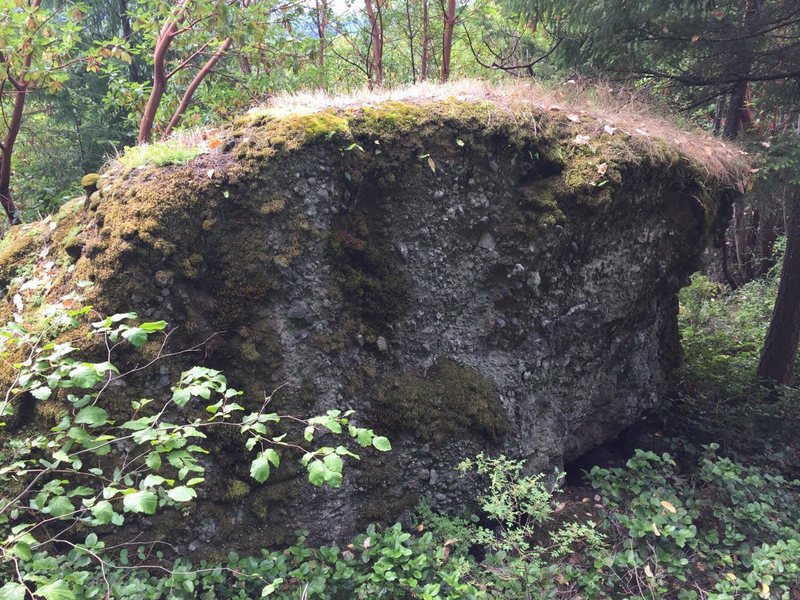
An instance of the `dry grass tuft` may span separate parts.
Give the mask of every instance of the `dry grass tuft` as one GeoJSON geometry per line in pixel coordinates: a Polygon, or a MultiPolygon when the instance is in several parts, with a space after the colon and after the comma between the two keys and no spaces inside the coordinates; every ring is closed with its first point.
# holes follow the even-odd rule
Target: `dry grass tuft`
{"type": "MultiPolygon", "coordinates": [[[[744,190],[753,175],[746,154],[734,145],[700,132],[687,131],[659,113],[657,108],[631,90],[615,90],[603,85],[584,86],[572,81],[556,86],[547,86],[534,82],[511,82],[503,84],[492,84],[477,80],[461,80],[442,85],[428,83],[383,90],[361,90],[333,96],[323,92],[308,92],[278,95],[267,104],[268,111],[276,116],[295,114],[308,114],[329,108],[340,109],[381,104],[387,101],[399,101],[422,105],[445,99],[492,103],[500,110],[521,114],[529,113],[562,115],[574,129],[579,144],[584,135],[588,140],[594,135],[619,131],[630,136],[636,151],[656,155],[664,154],[664,143],[678,150],[712,182],[744,190]]],[[[264,107],[252,110],[262,112],[264,107]]]]}

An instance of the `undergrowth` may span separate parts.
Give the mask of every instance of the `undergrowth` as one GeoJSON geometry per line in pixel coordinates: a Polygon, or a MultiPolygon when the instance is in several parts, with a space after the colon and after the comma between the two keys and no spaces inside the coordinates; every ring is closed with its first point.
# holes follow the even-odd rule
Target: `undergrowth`
{"type": "MultiPolygon", "coordinates": [[[[482,490],[461,515],[437,514],[426,501],[420,504],[414,522],[384,527],[374,525],[342,546],[310,547],[302,531],[292,547],[243,558],[231,552],[225,561],[193,563],[182,557],[165,569],[164,557],[143,547],[105,553],[102,565],[87,550],[102,544],[94,533],[57,558],[43,549],[15,556],[14,561],[35,580],[61,570],[60,593],[43,597],[66,600],[82,598],[243,600],[252,598],[345,600],[373,598],[439,600],[572,599],[618,598],[628,600],[797,600],[800,596],[800,449],[798,442],[800,391],[787,388],[770,397],[761,392],[753,374],[777,287],[776,272],[731,293],[699,275],[681,295],[680,321],[686,357],[675,399],[661,412],[660,451],[638,450],[628,460],[586,471],[584,488],[563,490],[563,473],[529,475],[523,462],[485,454],[462,462],[459,470],[483,483],[482,490]]],[[[0,586],[1,600],[23,600],[18,587],[0,586]]]]}

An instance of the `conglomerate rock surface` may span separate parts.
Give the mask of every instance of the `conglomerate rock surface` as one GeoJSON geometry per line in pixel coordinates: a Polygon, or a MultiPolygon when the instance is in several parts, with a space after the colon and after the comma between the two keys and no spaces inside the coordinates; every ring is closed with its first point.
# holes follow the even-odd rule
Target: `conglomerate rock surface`
{"type": "MultiPolygon", "coordinates": [[[[221,548],[245,550],[292,541],[295,529],[310,529],[313,541],[338,540],[367,523],[403,517],[425,495],[440,509],[458,509],[474,496],[473,482],[458,479],[453,466],[482,450],[527,459],[532,469],[558,466],[614,435],[659,402],[679,355],[676,292],[696,266],[700,254],[725,221],[734,191],[724,177],[709,175],[674,144],[582,115],[568,115],[521,101],[514,104],[448,98],[417,103],[398,102],[313,110],[266,110],[251,112],[221,134],[222,146],[184,166],[112,168],[99,179],[97,193],[67,205],[55,220],[10,231],[0,258],[0,274],[9,298],[44,266],[57,274],[51,295],[68,292],[80,280],[94,281],[87,300],[108,314],[129,309],[174,326],[173,348],[186,347],[212,337],[202,352],[159,363],[153,372],[118,389],[118,396],[165,397],[178,372],[194,361],[222,370],[250,408],[261,406],[266,392],[283,414],[312,415],[330,408],[355,409],[357,421],[390,438],[395,448],[386,454],[365,450],[360,462],[348,462],[342,489],[314,488],[288,452],[279,471],[262,486],[249,478],[247,451],[226,437],[212,438],[207,481],[187,517],[154,519],[154,530],[184,553],[210,554],[221,548]],[[33,266],[20,276],[19,264],[33,266]]],[[[52,412],[41,409],[34,418],[46,426],[52,412]]],[[[716,145],[711,151],[726,156],[734,153],[716,145]]]]}

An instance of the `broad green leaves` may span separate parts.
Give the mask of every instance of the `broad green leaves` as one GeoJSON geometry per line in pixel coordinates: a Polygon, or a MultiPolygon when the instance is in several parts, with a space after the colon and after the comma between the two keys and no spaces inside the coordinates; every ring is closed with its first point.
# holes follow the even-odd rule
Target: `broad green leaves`
{"type": "MultiPolygon", "coordinates": [[[[280,465],[280,447],[304,450],[302,461],[312,485],[341,486],[346,457],[360,459],[344,446],[321,446],[318,441],[334,436],[349,436],[362,447],[385,451],[391,448],[388,440],[350,422],[351,411],[328,410],[325,414],[307,419],[264,412],[269,398],[259,411],[246,413],[243,406],[233,401],[242,393],[229,387],[224,374],[212,369],[197,366],[184,372],[167,397],[133,400],[127,413],[105,398],[109,382],[123,376],[111,361],[115,349],[122,344],[134,349],[147,343],[148,336],[164,329],[164,321],[130,326],[135,313],[123,313],[93,322],[89,338],[100,341],[109,358],[101,363],[75,360],[76,348],[68,343],[42,343],[43,336],[14,323],[0,330],[0,350],[24,346],[29,357],[16,365],[18,386],[10,392],[1,414],[9,415],[22,394],[29,392],[40,401],[51,397],[59,387],[66,406],[56,425],[46,432],[11,441],[0,462],[0,487],[12,478],[36,477],[39,483],[20,495],[13,503],[0,506],[0,523],[16,522],[8,537],[0,540],[0,569],[12,558],[22,565],[51,558],[45,551],[52,529],[43,525],[58,520],[62,532],[78,527],[88,528],[85,546],[76,545],[73,560],[86,564],[103,556],[105,546],[92,527],[124,524],[126,514],[153,515],[159,507],[180,505],[195,500],[206,473],[199,457],[209,451],[200,445],[208,428],[223,428],[242,434],[247,449],[256,453],[249,470],[254,480],[263,484],[280,465]],[[287,439],[289,427],[299,428],[296,434],[287,439]],[[306,443],[296,441],[304,431],[306,443]]],[[[68,584],[37,579],[36,595],[46,600],[69,600],[74,597],[68,584]]],[[[82,309],[66,311],[63,307],[48,313],[59,328],[78,327],[89,311],[82,309]]],[[[20,581],[0,587],[0,600],[13,599],[26,592],[20,581]]]]}
{"type": "Polygon", "coordinates": [[[279,464],[279,457],[276,451],[271,448],[269,448],[259,454],[257,458],[251,464],[250,474],[257,482],[262,483],[270,476],[270,464],[278,468],[279,464]]]}
{"type": "Polygon", "coordinates": [[[143,490],[131,493],[123,496],[123,507],[127,512],[131,512],[149,514],[154,514],[157,506],[158,500],[157,495],[150,491],[143,490]]]}

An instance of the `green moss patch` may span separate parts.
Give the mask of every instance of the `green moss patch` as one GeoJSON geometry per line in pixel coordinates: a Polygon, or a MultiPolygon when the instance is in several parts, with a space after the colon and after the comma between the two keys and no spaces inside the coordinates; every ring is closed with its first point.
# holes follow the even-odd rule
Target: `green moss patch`
{"type": "Polygon", "coordinates": [[[434,365],[424,377],[415,372],[408,372],[394,379],[379,390],[377,397],[378,419],[390,430],[412,432],[419,440],[442,443],[460,430],[479,434],[496,443],[510,429],[510,423],[493,384],[474,370],[460,365],[449,358],[439,357],[434,365]]]}

